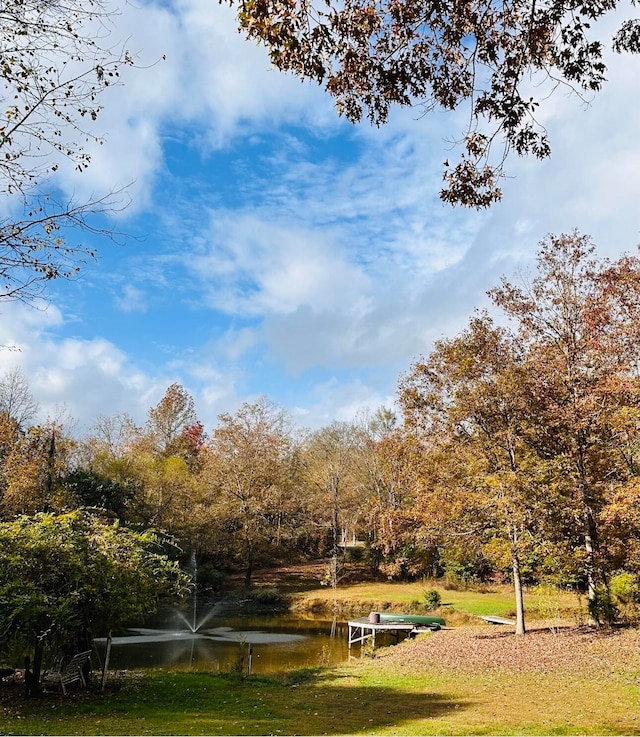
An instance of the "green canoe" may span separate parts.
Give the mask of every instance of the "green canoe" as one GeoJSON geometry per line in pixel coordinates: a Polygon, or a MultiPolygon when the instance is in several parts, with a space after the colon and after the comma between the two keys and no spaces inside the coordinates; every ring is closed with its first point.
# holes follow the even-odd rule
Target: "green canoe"
{"type": "Polygon", "coordinates": [[[435,625],[445,626],[445,620],[440,617],[427,616],[408,614],[384,613],[379,613],[380,622],[400,622],[426,626],[435,625]]]}

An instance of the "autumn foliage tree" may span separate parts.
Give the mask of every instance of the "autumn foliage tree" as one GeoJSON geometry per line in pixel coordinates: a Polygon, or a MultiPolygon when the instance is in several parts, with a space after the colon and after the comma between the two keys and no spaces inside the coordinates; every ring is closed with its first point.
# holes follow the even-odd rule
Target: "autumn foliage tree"
{"type": "Polygon", "coordinates": [[[358,490],[356,495],[358,532],[368,542],[371,562],[378,571],[390,579],[402,579],[435,574],[434,547],[430,542],[423,545],[417,533],[419,523],[413,513],[416,500],[417,479],[421,473],[422,449],[414,438],[398,427],[395,413],[382,406],[373,415],[365,414],[357,417],[354,424],[358,439],[352,461],[357,470],[358,490]]]}
{"type": "Polygon", "coordinates": [[[228,553],[245,566],[245,586],[251,584],[254,567],[266,549],[273,551],[283,537],[283,526],[289,526],[286,514],[290,499],[294,498],[297,479],[294,447],[290,436],[288,419],[285,413],[267,400],[261,399],[252,403],[244,403],[235,414],[225,413],[219,416],[219,423],[206,444],[201,479],[207,490],[211,511],[216,513],[228,535],[229,545],[228,553]]]}
{"type": "Polygon", "coordinates": [[[636,434],[636,428],[620,431],[620,418],[630,412],[635,415],[640,397],[636,349],[640,326],[640,259],[625,256],[613,263],[594,259],[595,248],[588,237],[575,233],[568,235],[550,236],[541,243],[537,261],[537,275],[516,285],[506,280],[490,293],[496,303],[517,326],[520,338],[526,346],[529,379],[535,393],[535,419],[528,442],[541,457],[553,458],[563,466],[563,485],[568,486],[568,499],[578,520],[584,548],[584,572],[589,601],[594,617],[598,617],[598,599],[606,595],[606,561],[601,557],[599,539],[600,517],[613,484],[626,476],[630,469],[623,461],[625,448],[629,448],[629,432],[636,434]]]}
{"type": "Polygon", "coordinates": [[[89,464],[94,472],[111,478],[123,488],[128,488],[133,492],[128,504],[130,517],[144,524],[168,530],[173,534],[181,535],[189,524],[191,501],[195,479],[194,472],[203,442],[203,429],[196,416],[193,396],[183,387],[176,382],[168,387],[159,403],[149,409],[147,423],[140,428],[127,417],[102,418],[95,435],[86,448],[89,453],[89,464]]]}
{"type": "Polygon", "coordinates": [[[516,632],[523,635],[525,631],[521,561],[532,541],[541,505],[550,502],[548,494],[541,495],[531,476],[532,461],[525,440],[528,418],[526,403],[523,357],[517,343],[509,333],[494,326],[488,316],[480,315],[472,319],[468,328],[456,338],[438,342],[427,360],[415,364],[401,383],[400,398],[408,430],[423,444],[429,465],[425,463],[424,491],[420,498],[424,509],[423,522],[436,540],[479,542],[494,555],[502,550],[510,564],[516,603],[516,632]]]}
{"type": "Polygon", "coordinates": [[[327,548],[330,558],[328,581],[335,590],[340,578],[341,563],[347,534],[356,530],[360,519],[364,517],[366,504],[367,492],[361,459],[364,437],[356,423],[334,422],[310,434],[303,444],[303,480],[308,493],[308,507],[315,525],[328,534],[327,548]]]}
{"type": "Polygon", "coordinates": [[[0,432],[4,437],[4,446],[0,455],[0,518],[9,519],[17,515],[32,514],[39,511],[61,511],[73,505],[73,501],[63,481],[75,443],[60,426],[53,422],[31,426],[23,431],[15,422],[5,416],[0,422],[0,432]]]}
{"type": "Polygon", "coordinates": [[[190,393],[180,384],[174,383],[169,386],[160,402],[149,410],[148,415],[147,428],[149,439],[154,443],[157,450],[166,456],[175,455],[192,455],[203,443],[203,429],[197,418],[194,400],[190,393]]]}

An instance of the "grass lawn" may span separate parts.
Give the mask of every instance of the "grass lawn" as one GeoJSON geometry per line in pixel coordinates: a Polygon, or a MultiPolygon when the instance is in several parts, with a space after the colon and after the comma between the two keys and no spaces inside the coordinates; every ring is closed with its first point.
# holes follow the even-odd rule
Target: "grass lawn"
{"type": "MultiPolygon", "coordinates": [[[[460,619],[460,615],[484,615],[513,616],[515,607],[513,590],[510,586],[498,585],[483,587],[479,590],[454,590],[444,588],[441,582],[425,581],[413,583],[393,583],[375,582],[341,586],[336,590],[338,610],[384,610],[389,609],[397,611],[420,608],[424,603],[424,591],[435,588],[441,595],[442,607],[437,613],[446,618],[460,619]]],[[[547,587],[536,587],[525,590],[525,608],[532,619],[558,619],[578,621],[584,616],[583,607],[575,594],[547,587]]],[[[317,588],[297,593],[294,598],[294,607],[299,609],[332,608],[335,593],[329,588],[317,588]]]]}
{"type": "Polygon", "coordinates": [[[68,696],[48,695],[40,702],[8,697],[10,688],[3,688],[0,732],[15,734],[209,734],[213,735],[300,734],[463,735],[640,734],[638,631],[617,630],[594,633],[583,628],[539,629],[520,639],[500,628],[485,627],[442,631],[421,637],[337,668],[300,671],[280,676],[243,678],[231,675],[159,671],[124,676],[108,694],[89,694],[78,691],[68,696]]]}

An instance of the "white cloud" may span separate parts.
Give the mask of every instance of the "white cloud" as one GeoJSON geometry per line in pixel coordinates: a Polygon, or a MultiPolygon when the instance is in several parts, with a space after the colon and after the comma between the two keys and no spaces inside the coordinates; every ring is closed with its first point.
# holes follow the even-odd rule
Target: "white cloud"
{"type": "Polygon", "coordinates": [[[33,393],[40,405],[40,419],[56,414],[58,406],[65,405],[72,417],[85,427],[91,424],[99,414],[110,414],[120,411],[126,411],[138,418],[145,415],[148,406],[146,402],[153,386],[153,380],[141,373],[115,345],[104,339],[82,340],[61,336],[60,332],[64,327],[64,318],[58,309],[53,306],[46,310],[36,311],[18,303],[4,303],[2,307],[2,320],[0,324],[0,345],[16,346],[17,350],[0,349],[0,375],[19,365],[28,379],[33,393]]]}
{"type": "Polygon", "coordinates": [[[395,404],[395,394],[382,392],[377,388],[368,384],[364,381],[358,379],[346,382],[333,378],[314,386],[309,397],[306,405],[295,406],[290,410],[294,420],[299,426],[311,429],[317,429],[334,421],[350,421],[363,412],[369,411],[373,413],[381,406],[393,409],[395,404]]]}
{"type": "Polygon", "coordinates": [[[197,275],[207,303],[214,309],[232,314],[252,316],[276,313],[289,313],[301,305],[352,309],[353,296],[366,288],[366,276],[341,253],[326,233],[316,233],[311,229],[269,219],[266,214],[261,217],[250,213],[214,211],[210,215],[210,225],[205,237],[209,241],[201,253],[188,258],[185,265],[197,275]]]}
{"type": "Polygon", "coordinates": [[[148,307],[146,300],[146,296],[144,292],[131,284],[125,284],[122,288],[122,292],[120,296],[116,296],[115,300],[116,308],[121,311],[129,313],[138,312],[143,312],[147,311],[148,307]]]}
{"type": "Polygon", "coordinates": [[[177,256],[198,278],[197,294],[213,309],[231,315],[247,315],[262,321],[261,335],[271,360],[297,375],[317,365],[326,369],[372,365],[403,366],[421,352],[453,322],[457,327],[482,296],[481,285],[462,294],[458,289],[457,267],[465,268],[465,256],[485,215],[464,211],[454,211],[438,202],[435,186],[439,170],[428,142],[405,120],[379,141],[369,141],[350,165],[341,167],[329,156],[317,161],[306,158],[306,146],[289,135],[284,146],[275,150],[268,166],[247,183],[247,203],[234,210],[209,209],[208,224],[190,236],[189,256],[177,256]]]}

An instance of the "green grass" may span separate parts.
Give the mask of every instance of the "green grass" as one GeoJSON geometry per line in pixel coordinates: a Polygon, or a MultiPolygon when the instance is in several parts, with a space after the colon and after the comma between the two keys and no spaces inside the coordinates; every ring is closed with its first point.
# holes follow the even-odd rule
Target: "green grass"
{"type": "Polygon", "coordinates": [[[405,735],[438,734],[463,735],[640,734],[637,688],[632,674],[626,673],[597,682],[574,674],[502,674],[491,670],[470,674],[413,675],[385,668],[376,659],[329,670],[301,671],[287,676],[242,678],[219,674],[155,672],[124,682],[117,692],[65,698],[47,697],[41,702],[20,699],[4,710],[3,730],[13,734],[165,734],[255,735],[260,734],[360,734],[405,735]]]}
{"type": "MultiPolygon", "coordinates": [[[[401,610],[424,602],[424,592],[428,589],[435,589],[441,594],[442,604],[439,613],[446,618],[448,610],[474,616],[490,615],[513,616],[515,605],[511,587],[498,585],[478,589],[460,590],[445,589],[441,581],[425,581],[416,583],[364,583],[338,587],[337,593],[338,603],[342,609],[388,609],[401,610]]],[[[561,617],[575,619],[580,617],[580,604],[576,595],[550,588],[536,588],[525,591],[525,608],[533,618],[561,617]]],[[[295,607],[302,609],[307,608],[332,607],[334,593],[330,588],[300,592],[295,599],[295,607]]]]}

